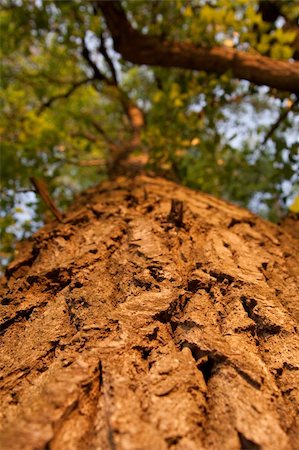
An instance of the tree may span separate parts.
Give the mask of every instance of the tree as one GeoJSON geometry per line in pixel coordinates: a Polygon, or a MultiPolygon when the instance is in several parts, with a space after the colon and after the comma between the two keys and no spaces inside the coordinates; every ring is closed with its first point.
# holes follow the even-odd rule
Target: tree
{"type": "Polygon", "coordinates": [[[146,2],[90,2],[30,1],[2,0],[1,25],[5,43],[2,47],[2,169],[2,208],[7,213],[0,216],[0,228],[7,231],[2,240],[2,255],[9,256],[16,237],[29,236],[45,219],[45,207],[34,195],[22,194],[31,189],[30,175],[45,178],[52,196],[61,208],[65,208],[77,192],[107,177],[131,151],[147,156],[150,170],[189,186],[235,202],[273,220],[279,220],[298,192],[298,75],[298,54],[297,5],[291,1],[251,2],[222,0],[212,3],[204,1],[170,2],[156,1],[146,2]]]}
{"type": "Polygon", "coordinates": [[[4,203],[12,212],[4,221],[13,221],[13,205],[20,189],[28,188],[29,174],[46,179],[51,193],[34,177],[35,186],[47,203],[63,207],[77,188],[108,179],[82,192],[65,214],[51,206],[57,218],[18,246],[16,259],[9,265],[2,280],[1,321],[1,448],[7,449],[230,449],[295,449],[299,446],[298,423],[298,291],[298,223],[296,215],[285,220],[285,227],[274,225],[237,206],[180,185],[177,181],[246,205],[266,195],[273,215],[279,215],[282,197],[287,197],[285,184],[294,189],[296,180],[296,124],[298,63],[290,60],[297,57],[296,7],[293,3],[261,2],[245,8],[245,2],[211,2],[37,2],[3,1],[2,26],[8,38],[3,57],[4,128],[6,133],[3,145],[7,171],[4,177],[4,203]],[[223,126],[227,112],[236,114],[230,123],[235,123],[245,101],[263,111],[271,105],[276,108],[276,117],[265,127],[254,131],[262,144],[257,150],[244,138],[235,148],[223,126]],[[267,93],[255,85],[268,84],[267,93]],[[159,67],[132,66],[131,62],[159,67]],[[9,197],[14,187],[16,194],[13,200],[9,197]]]}

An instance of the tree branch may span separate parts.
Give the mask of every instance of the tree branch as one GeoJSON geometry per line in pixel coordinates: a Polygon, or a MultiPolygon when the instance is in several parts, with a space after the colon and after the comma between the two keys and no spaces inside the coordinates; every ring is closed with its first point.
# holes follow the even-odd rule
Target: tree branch
{"type": "Polygon", "coordinates": [[[101,81],[105,81],[108,85],[112,85],[114,84],[112,80],[111,80],[105,75],[101,72],[96,64],[92,59],[90,53],[90,52],[85,42],[85,38],[83,38],[82,41],[82,55],[90,67],[92,68],[94,76],[92,77],[96,80],[101,81]]]}
{"type": "Polygon", "coordinates": [[[91,124],[99,134],[101,134],[103,138],[104,138],[107,143],[112,144],[113,144],[113,141],[111,139],[98,122],[97,122],[93,119],[91,119],[91,124]]]}
{"type": "Polygon", "coordinates": [[[89,141],[94,143],[98,141],[97,137],[90,133],[86,131],[80,130],[82,131],[75,132],[71,132],[70,134],[72,137],[83,138],[89,141]]]}
{"type": "Polygon", "coordinates": [[[117,86],[118,84],[118,82],[116,70],[112,61],[107,51],[103,34],[101,34],[100,39],[100,43],[99,50],[101,54],[102,54],[110,69],[113,80],[115,85],[117,86]]]}
{"type": "MultiPolygon", "coordinates": [[[[100,71],[96,64],[92,61],[91,57],[90,52],[86,45],[85,38],[82,39],[82,45],[83,47],[82,54],[85,59],[93,70],[94,74],[94,78],[101,81],[105,81],[109,86],[114,86],[119,95],[119,99],[121,103],[125,113],[128,118],[133,131],[135,135],[135,142],[139,139],[140,130],[144,125],[144,115],[142,110],[134,103],[130,99],[126,93],[119,87],[117,79],[116,71],[112,61],[109,56],[105,45],[103,39],[102,34],[100,38],[100,43],[99,50],[105,59],[109,67],[112,74],[112,78],[109,78],[100,71]],[[136,137],[138,132],[138,138],[136,137]]],[[[108,140],[100,126],[98,124],[98,131],[108,140]]],[[[96,127],[97,124],[92,124],[96,127]]]]}
{"type": "Polygon", "coordinates": [[[105,160],[103,159],[96,159],[92,160],[81,160],[77,161],[77,165],[83,167],[88,167],[101,166],[105,166],[105,160]]]}
{"type": "Polygon", "coordinates": [[[218,47],[206,48],[187,43],[162,41],[158,36],[146,35],[132,27],[119,1],[117,0],[109,1],[99,0],[93,3],[95,10],[101,9],[113,39],[115,49],[126,59],[133,63],[167,67],[177,67],[195,70],[203,70],[209,73],[223,74],[230,69],[234,77],[247,80],[257,85],[264,85],[284,91],[299,93],[299,63],[278,60],[274,60],[268,57],[256,54],[252,54],[224,47],[218,47]]]}
{"type": "Polygon", "coordinates": [[[101,166],[105,166],[105,160],[103,159],[82,160],[69,159],[65,158],[67,159],[59,159],[59,162],[64,162],[62,163],[66,164],[83,167],[90,167],[101,166]]]}
{"type": "Polygon", "coordinates": [[[67,98],[71,96],[75,90],[84,84],[86,84],[92,81],[92,79],[88,78],[79,81],[73,84],[66,92],[52,96],[45,102],[41,105],[37,113],[37,114],[41,114],[45,108],[49,108],[52,104],[54,102],[59,99],[67,98]]]}
{"type": "Polygon", "coordinates": [[[36,191],[41,197],[42,199],[50,210],[51,210],[53,214],[59,222],[63,222],[63,215],[59,209],[58,209],[50,195],[50,194],[44,181],[36,178],[37,177],[30,177],[30,180],[34,187],[36,191]]]}
{"type": "Polygon", "coordinates": [[[289,113],[290,112],[291,112],[298,103],[299,99],[297,96],[296,99],[292,102],[290,106],[289,106],[283,110],[281,114],[278,118],[276,122],[272,125],[270,129],[266,135],[262,143],[262,145],[265,145],[268,140],[279,126],[286,118],[289,113]]]}

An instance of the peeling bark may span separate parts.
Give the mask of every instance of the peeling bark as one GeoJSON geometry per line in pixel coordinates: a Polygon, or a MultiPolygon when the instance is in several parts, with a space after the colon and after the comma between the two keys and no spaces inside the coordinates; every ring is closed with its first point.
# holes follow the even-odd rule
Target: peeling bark
{"type": "Polygon", "coordinates": [[[299,448],[298,399],[298,307],[299,249],[298,240],[279,227],[265,221],[238,207],[161,179],[139,176],[134,179],[120,178],[87,191],[79,197],[63,223],[48,224],[32,237],[9,268],[2,282],[0,368],[1,372],[0,447],[4,450],[88,450],[92,449],[143,450],[235,450],[248,449],[271,450],[294,450],[299,448]]]}

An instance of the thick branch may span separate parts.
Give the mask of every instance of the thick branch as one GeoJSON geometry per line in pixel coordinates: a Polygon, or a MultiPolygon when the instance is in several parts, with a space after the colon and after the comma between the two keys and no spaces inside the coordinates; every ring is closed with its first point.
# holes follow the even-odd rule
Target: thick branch
{"type": "Polygon", "coordinates": [[[299,93],[299,63],[277,60],[256,54],[252,54],[223,47],[214,47],[210,48],[200,47],[187,43],[162,41],[158,36],[145,35],[131,26],[119,1],[105,1],[101,0],[94,3],[95,8],[100,8],[104,16],[114,42],[115,49],[126,59],[133,63],[167,67],[177,67],[195,70],[203,70],[209,73],[223,74],[230,69],[234,77],[247,80],[257,85],[264,85],[284,91],[299,93]]]}

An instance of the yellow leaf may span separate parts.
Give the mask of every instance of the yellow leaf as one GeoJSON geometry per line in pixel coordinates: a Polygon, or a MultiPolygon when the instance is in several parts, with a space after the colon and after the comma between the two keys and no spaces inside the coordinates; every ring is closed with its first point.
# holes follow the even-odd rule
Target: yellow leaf
{"type": "Polygon", "coordinates": [[[294,201],[290,207],[289,208],[290,211],[294,213],[299,213],[299,195],[297,195],[294,200],[294,201]]]}
{"type": "Polygon", "coordinates": [[[192,9],[189,5],[187,6],[186,7],[184,13],[185,16],[188,17],[192,17],[193,14],[192,9]]]}
{"type": "Polygon", "coordinates": [[[162,91],[159,91],[155,92],[152,98],[154,103],[158,103],[161,99],[163,95],[162,91]]]}
{"type": "Polygon", "coordinates": [[[183,106],[183,103],[181,99],[180,98],[176,98],[174,101],[174,105],[175,107],[179,107],[183,106]]]}

